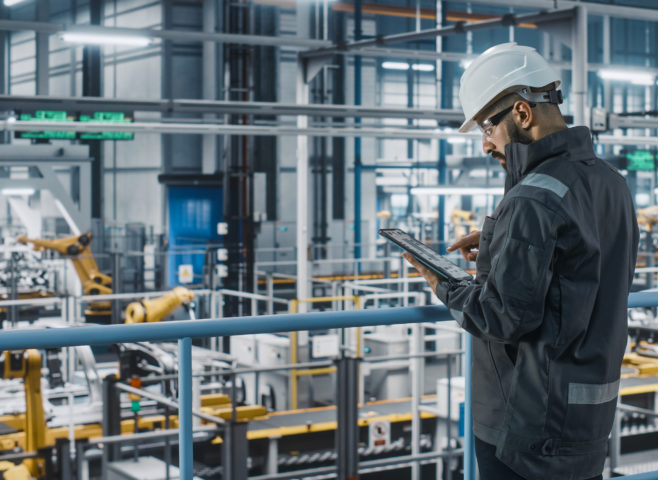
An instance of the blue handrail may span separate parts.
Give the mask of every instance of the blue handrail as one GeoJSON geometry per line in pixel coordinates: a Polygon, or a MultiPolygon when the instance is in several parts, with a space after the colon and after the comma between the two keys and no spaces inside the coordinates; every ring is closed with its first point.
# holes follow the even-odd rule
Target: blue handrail
{"type": "MultiPolygon", "coordinates": [[[[187,385],[191,379],[190,338],[326,329],[431,322],[451,320],[451,316],[446,306],[423,306],[350,311],[292,314],[286,314],[236,318],[102,326],[87,326],[64,329],[35,329],[3,331],[0,335],[0,350],[40,349],[81,345],[102,345],[125,342],[164,340],[178,340],[180,356],[179,363],[179,385],[187,385]]],[[[179,431],[180,453],[181,479],[193,480],[192,438],[192,399],[184,396],[192,390],[184,387],[179,404],[179,431]]],[[[633,292],[629,297],[628,307],[658,306],[658,292],[633,292]]],[[[466,429],[465,442],[465,465],[469,465],[466,480],[475,480],[475,474],[472,429],[466,429]]],[[[658,480],[658,472],[622,477],[628,480],[658,480]]],[[[465,412],[470,417],[470,382],[466,381],[467,402],[465,412]]],[[[471,358],[470,342],[467,342],[466,359],[471,358]]]]}

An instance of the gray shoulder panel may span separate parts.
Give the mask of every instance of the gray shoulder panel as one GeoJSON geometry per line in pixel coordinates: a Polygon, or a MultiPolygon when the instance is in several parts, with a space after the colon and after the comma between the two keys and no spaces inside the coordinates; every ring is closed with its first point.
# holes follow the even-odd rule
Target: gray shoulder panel
{"type": "Polygon", "coordinates": [[[562,199],[565,196],[569,189],[566,185],[559,180],[546,174],[540,173],[531,173],[524,178],[519,184],[524,185],[531,186],[548,190],[552,192],[562,199]]]}

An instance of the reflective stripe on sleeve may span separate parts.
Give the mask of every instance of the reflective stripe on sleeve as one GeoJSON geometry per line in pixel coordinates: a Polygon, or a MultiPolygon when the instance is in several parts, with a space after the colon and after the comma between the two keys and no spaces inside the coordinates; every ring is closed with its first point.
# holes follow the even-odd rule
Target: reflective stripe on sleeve
{"type": "Polygon", "coordinates": [[[618,395],[620,380],[617,380],[613,382],[602,384],[569,383],[568,396],[568,404],[599,404],[606,403],[615,399],[618,395]]]}

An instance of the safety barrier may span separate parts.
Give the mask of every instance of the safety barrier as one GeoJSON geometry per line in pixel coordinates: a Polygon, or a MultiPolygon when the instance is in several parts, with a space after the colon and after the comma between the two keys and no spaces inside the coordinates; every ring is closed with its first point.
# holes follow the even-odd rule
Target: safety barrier
{"type": "MultiPolygon", "coordinates": [[[[179,440],[180,444],[179,459],[181,478],[185,480],[193,480],[193,461],[191,361],[192,338],[324,329],[419,323],[451,320],[451,315],[445,306],[423,306],[353,311],[271,315],[266,316],[188,321],[176,321],[160,323],[77,327],[68,329],[39,329],[3,331],[0,337],[0,351],[34,348],[40,349],[81,345],[103,345],[124,342],[177,340],[179,353],[179,440]]],[[[466,368],[466,440],[464,450],[465,480],[475,480],[475,461],[470,414],[471,393],[470,388],[470,370],[466,368]]],[[[658,305],[658,292],[639,292],[629,295],[628,307],[646,307],[658,305]]],[[[622,477],[628,480],[658,480],[658,472],[622,477]]],[[[471,345],[467,342],[467,366],[471,360],[471,345]]]]}

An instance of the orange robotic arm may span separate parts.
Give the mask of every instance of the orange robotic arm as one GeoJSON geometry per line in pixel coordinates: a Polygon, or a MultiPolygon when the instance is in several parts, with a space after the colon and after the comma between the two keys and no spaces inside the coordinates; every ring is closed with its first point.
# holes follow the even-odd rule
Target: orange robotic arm
{"type": "Polygon", "coordinates": [[[112,294],[111,285],[112,281],[111,277],[99,272],[97,264],[93,257],[90,247],[92,237],[90,233],[86,233],[76,236],[54,240],[36,239],[30,239],[24,236],[17,237],[17,242],[25,244],[32,243],[36,251],[54,250],[65,256],[71,257],[75,269],[80,279],[85,295],[112,294]]]}
{"type": "Polygon", "coordinates": [[[126,309],[126,316],[125,323],[155,322],[160,321],[182,304],[191,302],[194,298],[194,293],[183,287],[175,287],[172,291],[161,297],[150,300],[143,300],[140,302],[134,302],[129,304],[126,309]]]}
{"type": "MultiPolygon", "coordinates": [[[[23,378],[24,382],[26,412],[25,417],[25,451],[30,452],[36,452],[46,446],[46,424],[41,387],[41,368],[42,364],[40,351],[33,349],[22,351],[4,351],[2,374],[4,378],[23,378]]],[[[18,479],[29,478],[41,478],[44,474],[44,460],[37,458],[30,458],[24,460],[21,464],[4,471],[4,478],[14,478],[18,479]]]]}

